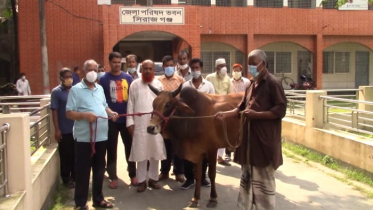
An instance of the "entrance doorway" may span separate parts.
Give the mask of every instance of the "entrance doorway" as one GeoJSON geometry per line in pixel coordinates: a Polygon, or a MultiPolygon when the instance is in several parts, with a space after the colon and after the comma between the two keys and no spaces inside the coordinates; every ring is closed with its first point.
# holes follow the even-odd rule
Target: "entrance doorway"
{"type": "Polygon", "coordinates": [[[357,51],[356,54],[356,63],[355,82],[355,88],[357,88],[360,86],[365,86],[369,85],[369,52],[365,51],[357,51]]]}

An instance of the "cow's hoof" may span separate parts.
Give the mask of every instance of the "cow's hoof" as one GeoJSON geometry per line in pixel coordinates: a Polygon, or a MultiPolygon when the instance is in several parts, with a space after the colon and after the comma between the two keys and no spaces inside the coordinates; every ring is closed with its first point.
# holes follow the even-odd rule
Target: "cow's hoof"
{"type": "Polygon", "coordinates": [[[188,207],[191,208],[197,208],[198,206],[198,201],[193,201],[193,200],[189,202],[188,207]]]}
{"type": "Polygon", "coordinates": [[[217,203],[218,204],[216,200],[209,200],[209,201],[206,206],[208,208],[213,208],[217,207],[217,203]]]}

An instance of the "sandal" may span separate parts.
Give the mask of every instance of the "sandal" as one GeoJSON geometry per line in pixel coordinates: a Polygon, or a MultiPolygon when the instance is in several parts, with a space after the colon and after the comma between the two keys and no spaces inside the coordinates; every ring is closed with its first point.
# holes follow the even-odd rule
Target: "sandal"
{"type": "Polygon", "coordinates": [[[68,182],[65,186],[66,186],[66,187],[71,189],[75,188],[75,182],[73,181],[68,182]]]}
{"type": "Polygon", "coordinates": [[[117,189],[118,187],[118,180],[113,180],[109,182],[109,188],[112,189],[117,189]]]}
{"type": "Polygon", "coordinates": [[[75,207],[75,210],[88,210],[89,209],[87,205],[83,207],[75,207]]]}
{"type": "Polygon", "coordinates": [[[103,200],[99,203],[94,203],[92,206],[96,208],[103,208],[110,209],[114,207],[113,204],[105,200],[103,200]]]}
{"type": "Polygon", "coordinates": [[[147,186],[146,181],[143,182],[138,184],[137,191],[139,193],[144,192],[146,190],[147,186]]]}
{"type": "Polygon", "coordinates": [[[149,187],[154,189],[158,189],[162,188],[158,183],[157,181],[150,179],[149,179],[148,183],[149,187]]]}

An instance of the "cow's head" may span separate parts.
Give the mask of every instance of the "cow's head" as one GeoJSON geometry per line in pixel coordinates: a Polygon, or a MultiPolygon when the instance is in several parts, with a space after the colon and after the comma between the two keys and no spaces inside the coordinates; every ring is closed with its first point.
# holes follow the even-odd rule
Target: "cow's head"
{"type": "MultiPolygon", "coordinates": [[[[147,128],[147,132],[154,135],[160,133],[163,127],[166,126],[166,120],[170,115],[176,111],[187,113],[194,114],[194,111],[186,104],[182,102],[176,97],[180,92],[182,88],[182,84],[175,90],[171,92],[169,91],[160,91],[151,85],[149,83],[149,87],[157,96],[153,102],[153,109],[157,114],[153,114],[149,125],[147,128]]],[[[164,136],[168,134],[163,133],[163,138],[168,138],[164,136]]]]}

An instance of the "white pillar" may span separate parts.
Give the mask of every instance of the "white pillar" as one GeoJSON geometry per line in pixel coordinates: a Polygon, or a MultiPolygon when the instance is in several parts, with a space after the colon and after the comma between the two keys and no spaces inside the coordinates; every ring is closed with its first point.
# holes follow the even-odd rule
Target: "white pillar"
{"type": "Polygon", "coordinates": [[[288,0],[283,0],[283,7],[288,7],[288,0]]]}
{"type": "Polygon", "coordinates": [[[99,6],[100,5],[111,5],[111,0],[97,0],[99,6]]]}
{"type": "Polygon", "coordinates": [[[178,5],[178,0],[171,0],[171,4],[174,5],[178,5]]]}
{"type": "Polygon", "coordinates": [[[7,147],[6,145],[7,155],[5,161],[7,161],[7,169],[6,173],[8,174],[9,192],[11,194],[21,191],[26,191],[26,201],[25,206],[32,206],[33,201],[32,182],[31,162],[30,139],[30,119],[29,114],[25,113],[16,113],[12,114],[0,114],[0,125],[6,123],[10,123],[10,128],[7,134],[7,147]]]}
{"type": "Polygon", "coordinates": [[[211,0],[211,5],[216,5],[216,0],[211,0]]]}
{"type": "Polygon", "coordinates": [[[324,100],[319,97],[327,95],[327,91],[317,90],[311,90],[306,92],[306,108],[305,106],[306,112],[306,126],[308,127],[319,128],[323,128],[324,126],[324,115],[323,111],[324,105],[324,100]]]}
{"type": "Polygon", "coordinates": [[[247,0],[247,6],[254,6],[254,0],[247,0]]]}
{"type": "Polygon", "coordinates": [[[321,4],[323,0],[316,0],[316,8],[319,7],[323,8],[322,7],[322,5],[321,4]]]}

